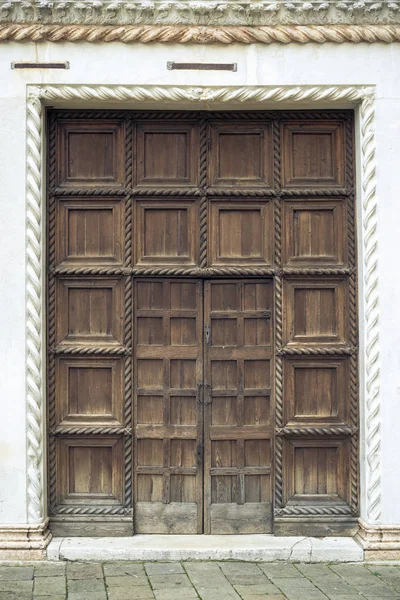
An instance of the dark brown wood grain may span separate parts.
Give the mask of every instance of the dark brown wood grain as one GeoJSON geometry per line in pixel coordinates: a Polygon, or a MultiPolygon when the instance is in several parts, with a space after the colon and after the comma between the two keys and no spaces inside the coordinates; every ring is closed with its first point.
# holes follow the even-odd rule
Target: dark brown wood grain
{"type": "Polygon", "coordinates": [[[48,362],[49,502],[54,532],[61,535],[155,533],[280,533],[319,535],[349,533],[358,511],[357,292],[352,112],[174,112],[49,110],[48,167],[48,362]]]}

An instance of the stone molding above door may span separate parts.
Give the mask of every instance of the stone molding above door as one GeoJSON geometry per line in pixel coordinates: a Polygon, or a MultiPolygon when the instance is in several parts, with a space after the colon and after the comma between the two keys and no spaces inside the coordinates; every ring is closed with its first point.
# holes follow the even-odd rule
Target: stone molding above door
{"type": "Polygon", "coordinates": [[[15,40],[19,42],[28,41],[71,41],[143,43],[166,42],[195,43],[217,43],[228,44],[237,42],[246,44],[257,43],[312,43],[377,42],[390,43],[400,41],[400,2],[379,3],[346,1],[342,2],[267,2],[247,3],[221,2],[217,4],[206,2],[120,2],[80,2],[56,3],[36,1],[30,2],[9,2],[2,0],[0,4],[0,41],[15,40]]]}
{"type": "Polygon", "coordinates": [[[283,108],[301,103],[301,107],[316,108],[355,107],[358,112],[359,122],[357,150],[362,163],[359,176],[358,205],[362,221],[362,235],[359,242],[360,270],[360,350],[366,354],[361,377],[361,398],[364,420],[360,427],[366,436],[361,440],[367,460],[362,466],[362,515],[369,524],[378,524],[381,517],[381,478],[380,391],[379,298],[377,261],[378,247],[375,147],[374,131],[375,127],[374,86],[363,86],[231,87],[142,86],[65,86],[44,85],[40,86],[27,86],[27,136],[26,205],[27,209],[26,248],[26,326],[27,442],[27,460],[28,482],[27,487],[28,523],[43,523],[46,518],[46,478],[44,462],[45,380],[45,346],[44,279],[45,269],[43,179],[42,139],[44,110],[46,103],[60,107],[72,100],[78,101],[80,107],[90,108],[94,101],[97,109],[102,102],[117,101],[122,108],[124,102],[136,102],[158,108],[172,108],[182,101],[196,109],[211,109],[214,102],[232,108],[253,106],[283,108]]]}

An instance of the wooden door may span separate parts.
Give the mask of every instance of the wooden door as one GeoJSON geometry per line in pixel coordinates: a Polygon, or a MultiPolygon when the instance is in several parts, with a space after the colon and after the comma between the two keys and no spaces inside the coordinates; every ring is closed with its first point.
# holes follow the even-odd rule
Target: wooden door
{"type": "Polygon", "coordinates": [[[299,535],[349,533],[358,517],[358,361],[355,193],[353,170],[353,111],[198,112],[50,110],[48,122],[48,357],[48,433],[49,513],[55,535],[128,535],[134,532],[215,533],[274,532],[299,535]]]}
{"type": "Polygon", "coordinates": [[[205,533],[221,534],[268,533],[272,531],[272,495],[271,472],[273,434],[271,401],[272,285],[268,280],[216,281],[205,282],[205,375],[204,379],[205,433],[205,533]]]}
{"type": "Polygon", "coordinates": [[[203,435],[202,402],[203,363],[202,322],[202,282],[190,280],[139,280],[135,284],[135,368],[134,372],[135,388],[134,392],[135,404],[134,416],[135,428],[135,510],[134,515],[135,531],[139,533],[202,533],[202,439],[203,435]]]}

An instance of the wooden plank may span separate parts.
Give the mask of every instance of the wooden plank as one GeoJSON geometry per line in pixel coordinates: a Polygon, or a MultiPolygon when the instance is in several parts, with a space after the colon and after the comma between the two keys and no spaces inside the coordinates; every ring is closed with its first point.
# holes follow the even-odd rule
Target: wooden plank
{"type": "Polygon", "coordinates": [[[268,502],[264,503],[250,503],[239,505],[230,503],[224,504],[213,504],[211,508],[211,534],[251,534],[255,533],[262,534],[272,533],[272,505],[268,502]]]}
{"type": "Polygon", "coordinates": [[[147,503],[139,502],[135,504],[134,527],[135,533],[160,534],[194,534],[198,533],[197,515],[198,509],[197,503],[176,503],[164,504],[159,502],[147,503]]]}

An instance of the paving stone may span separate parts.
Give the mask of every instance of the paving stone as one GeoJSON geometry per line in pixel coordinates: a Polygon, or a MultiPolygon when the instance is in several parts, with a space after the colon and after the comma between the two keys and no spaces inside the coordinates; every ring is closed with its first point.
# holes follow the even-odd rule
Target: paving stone
{"type": "Polygon", "coordinates": [[[149,586],[139,586],[134,588],[129,589],[122,587],[110,589],[108,591],[108,600],[154,600],[154,595],[149,586]]]}
{"type": "Polygon", "coordinates": [[[366,567],[373,575],[386,578],[395,578],[400,579],[400,568],[396,566],[382,565],[374,565],[365,565],[366,567]]]}
{"type": "Polygon", "coordinates": [[[116,576],[106,576],[106,582],[108,587],[127,587],[144,586],[149,585],[148,580],[144,572],[141,574],[126,575],[116,576]]]}
{"type": "Polygon", "coordinates": [[[42,577],[61,576],[65,574],[66,568],[65,563],[45,563],[39,564],[34,566],[34,577],[42,577]]]}
{"type": "Polygon", "coordinates": [[[174,563],[172,562],[168,563],[164,563],[160,562],[161,563],[145,563],[145,568],[148,575],[170,574],[179,573],[185,573],[182,565],[178,562],[174,563]]]}
{"type": "Polygon", "coordinates": [[[239,595],[232,588],[228,589],[200,589],[202,588],[196,590],[202,600],[241,600],[239,595]]]}
{"type": "Polygon", "coordinates": [[[379,586],[365,585],[363,586],[359,585],[355,586],[356,590],[360,593],[367,598],[400,598],[400,594],[393,591],[393,589],[388,586],[379,586]]]}
{"type": "Polygon", "coordinates": [[[108,576],[141,575],[145,575],[144,565],[140,563],[109,563],[103,565],[105,575],[108,576]]]}
{"type": "Polygon", "coordinates": [[[0,566],[0,582],[4,581],[13,580],[20,581],[25,580],[29,580],[33,579],[34,567],[32,566],[0,566]]]}
{"type": "MultiPolygon", "coordinates": [[[[285,596],[281,595],[249,595],[245,594],[241,596],[242,600],[285,600],[285,596]]],[[[360,600],[360,598],[356,599],[360,600]]]]}
{"type": "Polygon", "coordinates": [[[16,593],[8,592],[0,592],[0,600],[31,600],[32,596],[31,593],[20,592],[16,593]]]}
{"type": "Polygon", "coordinates": [[[235,585],[234,587],[238,594],[243,597],[244,595],[253,596],[279,594],[280,590],[272,583],[269,582],[264,584],[246,585],[235,585]]]}
{"type": "Polygon", "coordinates": [[[103,580],[97,579],[78,579],[74,580],[68,580],[68,592],[71,593],[96,592],[101,592],[105,589],[105,585],[103,580]]]}
{"type": "Polygon", "coordinates": [[[48,595],[38,595],[38,596],[34,594],[33,597],[34,600],[66,600],[67,596],[67,595],[66,591],[65,594],[60,595],[62,594],[52,595],[54,594],[48,595]]]}
{"type": "Polygon", "coordinates": [[[68,600],[106,600],[106,593],[104,589],[104,592],[94,592],[72,593],[68,593],[68,600]]]}
{"type": "Polygon", "coordinates": [[[219,567],[217,563],[184,563],[184,566],[192,583],[196,587],[200,587],[204,589],[211,589],[227,587],[230,589],[232,587],[219,567]]]}
{"type": "Polygon", "coordinates": [[[301,577],[301,573],[291,564],[283,563],[284,564],[263,563],[259,563],[258,565],[260,569],[264,572],[267,577],[271,579],[282,578],[297,578],[301,577]]]}
{"type": "Polygon", "coordinates": [[[85,563],[69,563],[67,566],[67,576],[68,580],[83,579],[103,579],[103,574],[101,564],[85,563]]]}
{"type": "Polygon", "coordinates": [[[13,580],[8,580],[4,581],[0,581],[0,592],[9,592],[18,593],[22,592],[26,593],[28,592],[32,593],[33,585],[34,584],[33,580],[23,580],[19,581],[13,580]]]}
{"type": "Polygon", "coordinates": [[[324,565],[316,564],[309,564],[301,563],[294,566],[299,570],[301,574],[310,579],[319,579],[326,578],[339,579],[339,575],[331,570],[328,566],[324,565]]]}
{"type": "Polygon", "coordinates": [[[156,600],[198,600],[199,597],[194,589],[185,588],[181,589],[174,588],[172,589],[155,590],[154,593],[156,600]]]}
{"type": "Polygon", "coordinates": [[[151,575],[149,575],[150,582],[153,589],[154,590],[177,587],[187,587],[191,588],[192,586],[191,582],[186,574],[181,574],[177,573],[177,574],[151,575]]]}
{"type": "Polygon", "coordinates": [[[263,572],[259,569],[257,565],[253,564],[239,563],[238,569],[235,569],[235,563],[220,563],[219,565],[225,576],[226,576],[230,583],[235,584],[251,585],[252,584],[263,584],[268,582],[268,580],[263,572]]]}
{"type": "Polygon", "coordinates": [[[66,592],[66,580],[64,576],[60,576],[56,577],[53,576],[49,577],[41,577],[35,578],[34,589],[34,596],[48,596],[54,594],[62,594],[66,592]]]}

